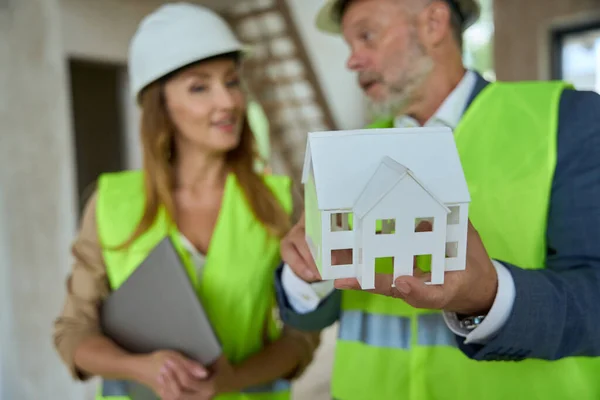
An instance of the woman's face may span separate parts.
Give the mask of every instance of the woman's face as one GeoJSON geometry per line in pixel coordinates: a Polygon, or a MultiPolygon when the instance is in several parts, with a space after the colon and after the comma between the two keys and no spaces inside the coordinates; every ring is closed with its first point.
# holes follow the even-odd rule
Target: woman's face
{"type": "Polygon", "coordinates": [[[238,67],[235,61],[229,58],[221,58],[198,63],[183,70],[175,75],[167,81],[164,88],[167,110],[177,130],[176,135],[176,141],[179,146],[190,146],[202,149],[212,153],[223,153],[235,148],[239,142],[245,110],[245,100],[240,84],[238,67]]]}

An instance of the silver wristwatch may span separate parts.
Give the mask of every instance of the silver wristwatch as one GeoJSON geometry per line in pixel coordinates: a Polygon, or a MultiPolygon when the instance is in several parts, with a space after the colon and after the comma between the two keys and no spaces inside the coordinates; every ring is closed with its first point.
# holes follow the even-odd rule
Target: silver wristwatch
{"type": "Polygon", "coordinates": [[[477,316],[468,316],[460,319],[459,322],[461,327],[467,330],[473,330],[476,328],[482,323],[486,316],[484,315],[479,315],[477,316]]]}

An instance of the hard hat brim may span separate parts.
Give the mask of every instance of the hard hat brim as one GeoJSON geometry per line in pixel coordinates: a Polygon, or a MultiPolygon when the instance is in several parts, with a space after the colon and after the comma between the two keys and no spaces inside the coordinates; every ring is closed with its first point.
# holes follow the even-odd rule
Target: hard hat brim
{"type": "Polygon", "coordinates": [[[341,34],[341,26],[337,10],[339,1],[335,0],[336,1],[327,1],[321,8],[317,14],[315,22],[318,29],[325,33],[336,34],[341,34]]]}
{"type": "MultiPolygon", "coordinates": [[[[342,33],[340,17],[338,14],[338,8],[339,0],[329,0],[321,7],[315,19],[315,26],[321,31],[325,33],[336,34],[340,34],[342,33]]],[[[481,10],[477,1],[473,0],[472,11],[467,17],[464,23],[463,31],[467,29],[475,23],[479,19],[481,10]]]]}
{"type": "Polygon", "coordinates": [[[229,49],[222,49],[218,52],[212,52],[204,54],[204,56],[200,58],[191,58],[186,61],[179,60],[174,64],[172,66],[160,71],[153,75],[149,75],[144,78],[147,83],[142,85],[138,84],[135,88],[132,89],[132,94],[136,102],[139,103],[141,94],[147,86],[158,80],[189,66],[214,58],[228,54],[238,54],[240,62],[242,62],[253,55],[253,46],[243,43],[239,43],[229,49]]]}

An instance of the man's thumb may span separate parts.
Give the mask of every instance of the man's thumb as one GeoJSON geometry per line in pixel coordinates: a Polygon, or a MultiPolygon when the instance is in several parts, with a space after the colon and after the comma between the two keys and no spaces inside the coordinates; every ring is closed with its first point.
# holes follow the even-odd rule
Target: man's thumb
{"type": "Polygon", "coordinates": [[[438,293],[441,288],[440,287],[427,285],[421,280],[412,276],[401,276],[396,279],[395,284],[397,290],[401,298],[411,305],[418,308],[435,308],[434,305],[440,293],[438,293]]]}

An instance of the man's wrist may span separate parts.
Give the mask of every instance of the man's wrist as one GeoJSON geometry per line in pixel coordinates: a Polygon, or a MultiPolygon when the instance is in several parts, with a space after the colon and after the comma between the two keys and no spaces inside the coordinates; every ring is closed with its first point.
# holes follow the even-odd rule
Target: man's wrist
{"type": "Polygon", "coordinates": [[[496,269],[492,264],[487,278],[481,281],[481,284],[477,285],[471,292],[473,295],[466,305],[463,310],[457,310],[457,313],[460,318],[483,316],[488,314],[494,303],[498,290],[498,277],[496,269]]]}
{"type": "Polygon", "coordinates": [[[510,272],[503,264],[495,260],[491,260],[497,273],[498,286],[493,305],[482,320],[472,329],[467,329],[464,319],[466,315],[459,316],[455,313],[447,311],[443,313],[445,322],[451,331],[457,335],[465,338],[465,344],[484,344],[499,333],[510,316],[513,307],[515,296],[515,286],[510,272]]]}

